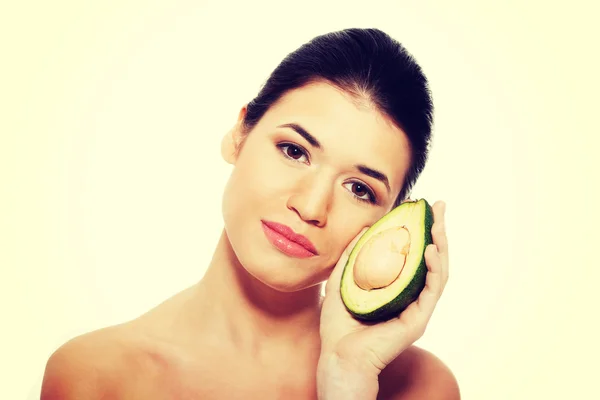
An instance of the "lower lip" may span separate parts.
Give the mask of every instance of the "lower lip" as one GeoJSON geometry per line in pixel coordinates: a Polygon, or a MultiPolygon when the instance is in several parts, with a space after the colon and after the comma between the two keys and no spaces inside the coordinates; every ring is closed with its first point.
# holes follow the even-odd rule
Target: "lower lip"
{"type": "Polygon", "coordinates": [[[263,222],[262,226],[266,236],[271,243],[278,249],[285,254],[293,257],[300,258],[308,258],[316,255],[299,244],[295,242],[291,241],[284,236],[268,227],[263,222]]]}

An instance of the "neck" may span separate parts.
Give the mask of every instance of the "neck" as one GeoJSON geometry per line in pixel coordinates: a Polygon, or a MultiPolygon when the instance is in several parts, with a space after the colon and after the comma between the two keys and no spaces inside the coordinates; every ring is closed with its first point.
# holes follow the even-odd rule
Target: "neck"
{"type": "Polygon", "coordinates": [[[264,284],[248,273],[238,260],[231,246],[225,231],[223,231],[212,260],[204,276],[196,287],[196,292],[204,307],[202,312],[205,318],[210,321],[215,334],[228,336],[240,350],[260,351],[268,350],[274,346],[286,347],[306,344],[311,346],[319,344],[319,326],[321,298],[321,286],[317,285],[300,291],[286,293],[278,291],[264,284]]]}

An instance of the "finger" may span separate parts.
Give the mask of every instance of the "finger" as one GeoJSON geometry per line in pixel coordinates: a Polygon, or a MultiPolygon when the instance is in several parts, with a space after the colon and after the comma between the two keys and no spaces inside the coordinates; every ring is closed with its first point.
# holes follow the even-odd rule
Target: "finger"
{"type": "Polygon", "coordinates": [[[331,274],[326,284],[325,288],[326,292],[331,291],[339,292],[340,288],[340,282],[341,278],[344,268],[352,250],[355,246],[364,233],[368,230],[369,227],[366,227],[361,230],[347,246],[342,253],[331,274]]]}
{"type": "Polygon", "coordinates": [[[442,267],[442,261],[435,245],[431,245],[427,247],[425,254],[426,262],[428,270],[426,278],[426,283],[424,288],[421,292],[416,302],[420,312],[428,318],[432,313],[444,289],[445,283],[444,271],[442,267]]]}
{"type": "Polygon", "coordinates": [[[446,230],[445,218],[446,204],[440,201],[434,204],[434,224],[431,231],[433,242],[437,247],[441,262],[442,272],[444,284],[447,282],[449,274],[449,265],[448,242],[446,230]]]}
{"type": "Polygon", "coordinates": [[[445,225],[446,204],[442,201],[437,201],[432,208],[434,216],[434,223],[431,230],[432,236],[433,241],[436,245],[440,254],[445,255],[448,253],[448,243],[445,225]]]}

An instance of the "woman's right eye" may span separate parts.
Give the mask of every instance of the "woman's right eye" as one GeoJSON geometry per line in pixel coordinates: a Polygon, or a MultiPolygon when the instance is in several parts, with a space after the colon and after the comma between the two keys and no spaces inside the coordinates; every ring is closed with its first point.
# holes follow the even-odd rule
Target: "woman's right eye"
{"type": "Polygon", "coordinates": [[[308,159],[306,151],[301,147],[293,144],[287,143],[283,143],[276,146],[281,150],[281,151],[285,157],[291,159],[291,160],[305,163],[308,159]],[[306,161],[301,161],[302,157],[306,157],[306,161]]]}

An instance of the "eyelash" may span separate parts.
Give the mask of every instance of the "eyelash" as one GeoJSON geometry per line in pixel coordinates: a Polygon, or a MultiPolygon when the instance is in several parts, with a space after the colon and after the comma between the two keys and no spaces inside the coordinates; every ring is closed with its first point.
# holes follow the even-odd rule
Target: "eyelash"
{"type": "MultiPolygon", "coordinates": [[[[377,199],[373,191],[369,186],[362,182],[358,181],[352,181],[347,183],[363,185],[368,195],[368,199],[363,198],[359,197],[353,193],[351,193],[354,199],[361,203],[377,204],[377,199]]],[[[309,160],[308,153],[305,149],[298,145],[290,143],[281,143],[277,145],[277,146],[284,157],[291,161],[303,163],[302,161],[299,161],[291,157],[286,154],[285,148],[290,147],[297,149],[309,160]]]]}

